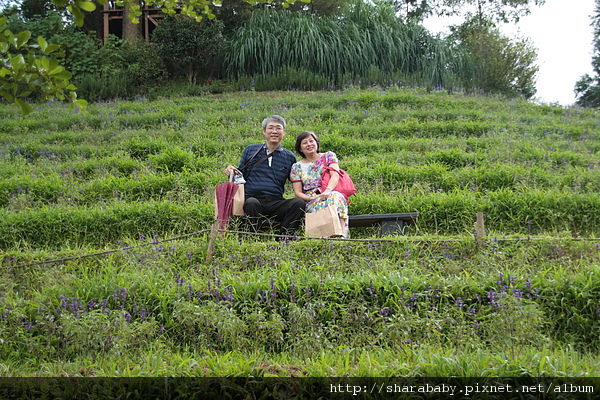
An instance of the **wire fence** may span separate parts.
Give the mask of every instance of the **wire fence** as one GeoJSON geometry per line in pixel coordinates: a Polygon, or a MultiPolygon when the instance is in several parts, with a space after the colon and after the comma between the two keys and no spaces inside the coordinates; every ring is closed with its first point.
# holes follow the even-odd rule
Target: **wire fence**
{"type": "MultiPolygon", "coordinates": [[[[329,238],[298,236],[291,237],[287,236],[267,233],[211,228],[213,229],[205,229],[190,233],[160,240],[156,239],[150,242],[127,246],[122,247],[115,249],[92,253],[22,264],[7,265],[10,268],[21,268],[39,265],[45,265],[63,263],[76,260],[113,254],[119,252],[156,245],[210,233],[207,261],[211,260],[211,247],[215,240],[218,233],[228,234],[238,234],[248,236],[266,237],[278,239],[286,239],[294,241],[302,240],[339,241],[371,243],[375,242],[379,243],[384,242],[398,242],[398,237],[365,238],[361,239],[343,238],[329,238]]],[[[562,237],[534,237],[528,236],[524,237],[509,238],[505,237],[485,237],[484,241],[505,242],[516,241],[521,242],[560,241],[580,241],[591,242],[600,241],[600,238],[562,237]]],[[[462,241],[465,239],[421,238],[410,237],[412,242],[433,242],[437,243],[462,241]]],[[[3,267],[6,269],[5,260],[2,261],[3,267]]],[[[474,241],[478,241],[477,236],[474,241]]]]}

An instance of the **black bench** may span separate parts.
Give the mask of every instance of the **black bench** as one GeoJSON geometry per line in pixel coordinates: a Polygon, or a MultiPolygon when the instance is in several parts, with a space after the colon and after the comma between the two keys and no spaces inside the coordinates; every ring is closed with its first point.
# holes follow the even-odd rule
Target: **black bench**
{"type": "Polygon", "coordinates": [[[412,212],[408,213],[377,214],[367,215],[349,215],[349,227],[362,227],[379,226],[379,236],[396,235],[403,235],[406,226],[409,225],[414,224],[418,216],[418,212],[412,212]]]}
{"type": "MultiPolygon", "coordinates": [[[[379,236],[396,235],[404,235],[404,233],[406,226],[414,224],[418,216],[418,212],[413,212],[409,213],[401,213],[361,215],[349,215],[349,227],[368,227],[375,226],[379,227],[379,236]]],[[[272,219],[266,218],[262,218],[262,230],[274,229],[279,226],[278,222],[272,219]]]]}

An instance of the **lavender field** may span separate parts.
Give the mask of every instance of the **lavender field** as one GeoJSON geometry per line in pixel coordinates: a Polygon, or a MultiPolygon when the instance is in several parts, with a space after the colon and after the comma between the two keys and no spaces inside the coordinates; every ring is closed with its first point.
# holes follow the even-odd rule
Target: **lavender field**
{"type": "Polygon", "coordinates": [[[332,92],[247,92],[151,100],[142,97],[90,105],[88,114],[75,112],[58,103],[36,104],[33,114],[23,117],[15,107],[0,104],[0,313],[0,376],[120,376],[208,376],[349,377],[394,376],[568,377],[599,376],[600,326],[600,126],[597,111],[535,104],[498,97],[401,87],[332,92]],[[280,114],[289,121],[284,146],[292,150],[295,134],[308,129],[319,133],[323,150],[334,150],[359,189],[351,204],[351,214],[419,212],[419,219],[403,236],[379,237],[375,228],[351,228],[352,240],[303,239],[279,244],[269,232],[255,236],[235,229],[210,243],[210,229],[214,221],[214,186],[224,181],[223,168],[237,162],[243,148],[262,139],[260,121],[270,114],[280,114]],[[485,216],[486,237],[478,241],[473,232],[476,212],[485,216]]]}

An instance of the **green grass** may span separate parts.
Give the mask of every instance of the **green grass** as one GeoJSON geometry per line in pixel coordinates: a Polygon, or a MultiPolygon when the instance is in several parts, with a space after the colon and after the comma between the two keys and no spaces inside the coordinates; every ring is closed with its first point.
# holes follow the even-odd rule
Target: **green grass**
{"type": "Polygon", "coordinates": [[[307,92],[249,92],[90,104],[88,114],[75,113],[57,103],[40,104],[25,118],[12,106],[0,105],[0,294],[0,375],[5,376],[486,376],[599,376],[598,338],[588,334],[600,328],[599,214],[600,142],[595,111],[532,104],[521,100],[395,86],[383,89],[307,92]],[[320,135],[323,150],[333,150],[359,189],[350,206],[351,214],[419,212],[419,219],[404,237],[378,238],[374,228],[352,228],[352,240],[302,240],[281,244],[268,237],[233,232],[217,239],[209,254],[209,230],[214,221],[214,186],[224,181],[224,166],[237,163],[243,147],[261,140],[260,121],[277,112],[289,121],[284,146],[292,149],[296,133],[309,129],[320,135]],[[487,235],[481,248],[474,239],[475,213],[484,213],[487,235]]]}

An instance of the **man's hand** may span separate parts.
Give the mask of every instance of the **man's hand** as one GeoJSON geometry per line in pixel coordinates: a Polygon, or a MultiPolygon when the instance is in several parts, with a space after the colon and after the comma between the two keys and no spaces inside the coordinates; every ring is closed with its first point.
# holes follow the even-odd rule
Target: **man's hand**
{"type": "Polygon", "coordinates": [[[225,170],[225,174],[228,176],[231,176],[234,172],[236,169],[237,168],[231,165],[230,165],[228,166],[227,166],[225,170]]]}

